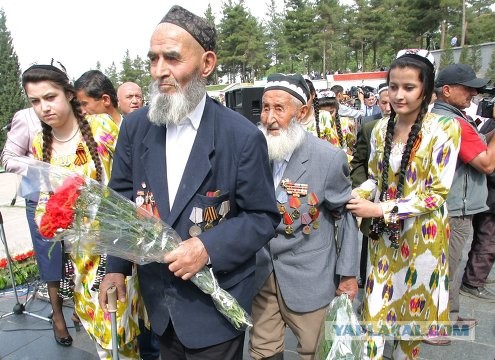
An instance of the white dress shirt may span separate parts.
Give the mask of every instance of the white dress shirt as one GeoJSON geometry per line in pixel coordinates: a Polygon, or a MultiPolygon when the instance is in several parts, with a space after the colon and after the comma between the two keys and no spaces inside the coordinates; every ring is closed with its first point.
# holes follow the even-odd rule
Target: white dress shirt
{"type": "Polygon", "coordinates": [[[206,101],[206,94],[193,111],[184,119],[180,121],[179,125],[167,125],[166,144],[167,179],[170,209],[172,209],[179,186],[194,143],[204,110],[206,101]]]}

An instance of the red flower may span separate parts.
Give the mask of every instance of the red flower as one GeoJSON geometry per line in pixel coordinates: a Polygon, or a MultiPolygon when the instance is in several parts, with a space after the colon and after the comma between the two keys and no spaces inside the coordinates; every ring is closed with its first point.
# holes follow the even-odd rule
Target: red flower
{"type": "Polygon", "coordinates": [[[53,195],[51,195],[46,205],[45,213],[41,220],[39,232],[42,236],[48,238],[52,238],[58,229],[68,229],[74,220],[74,212],[75,204],[79,196],[81,187],[85,182],[84,178],[78,175],[65,179],[62,185],[56,189],[53,195]]]}
{"type": "Polygon", "coordinates": [[[0,268],[2,268],[2,269],[6,267],[7,265],[7,260],[6,258],[2,258],[1,260],[0,258],[0,268]]]}

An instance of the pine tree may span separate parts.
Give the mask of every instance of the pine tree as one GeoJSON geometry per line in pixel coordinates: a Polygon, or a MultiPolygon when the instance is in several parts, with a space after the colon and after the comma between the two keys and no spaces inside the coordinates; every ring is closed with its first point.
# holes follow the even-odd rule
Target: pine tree
{"type": "Polygon", "coordinates": [[[485,78],[494,79],[495,79],[495,50],[493,50],[491,56],[491,60],[489,64],[488,68],[485,75],[485,78]]]}
{"type": "Polygon", "coordinates": [[[453,51],[451,47],[448,47],[442,51],[440,58],[439,70],[443,69],[444,68],[449,65],[454,64],[454,60],[453,51]]]}
{"type": "MultiPolygon", "coordinates": [[[[27,104],[20,81],[21,72],[17,55],[13,47],[11,35],[6,26],[6,17],[3,9],[0,9],[0,98],[0,129],[3,129],[11,120],[15,112],[27,106],[27,104]]],[[[0,148],[3,148],[6,137],[6,129],[0,131],[0,148]]]]}
{"type": "Polygon", "coordinates": [[[471,47],[468,59],[468,64],[472,67],[475,72],[478,72],[481,68],[481,49],[479,45],[475,45],[471,47]]]}
{"type": "Polygon", "coordinates": [[[458,63],[464,64],[468,64],[469,62],[469,51],[467,46],[463,46],[461,50],[461,52],[458,63]]]}

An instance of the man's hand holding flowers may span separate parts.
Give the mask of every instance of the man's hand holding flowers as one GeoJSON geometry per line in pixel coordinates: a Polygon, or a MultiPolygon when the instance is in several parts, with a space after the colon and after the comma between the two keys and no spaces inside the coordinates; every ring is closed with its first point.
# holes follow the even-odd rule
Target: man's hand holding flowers
{"type": "Polygon", "coordinates": [[[209,256],[201,240],[197,237],[193,237],[181,242],[177,248],[165,254],[164,258],[164,262],[169,264],[169,270],[174,273],[174,275],[183,279],[184,280],[189,280],[208,263],[209,256]]]}
{"type": "Polygon", "coordinates": [[[357,280],[355,276],[342,276],[338,287],[335,294],[339,296],[345,293],[346,294],[347,294],[352,303],[352,301],[353,301],[358,292],[358,285],[357,280]]]}

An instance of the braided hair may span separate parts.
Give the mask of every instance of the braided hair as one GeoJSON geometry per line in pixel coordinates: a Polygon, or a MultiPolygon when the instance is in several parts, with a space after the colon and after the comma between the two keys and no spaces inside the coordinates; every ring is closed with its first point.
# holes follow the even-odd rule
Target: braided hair
{"type": "MultiPolygon", "coordinates": [[[[317,133],[317,135],[320,139],[320,135],[319,114],[319,101],[316,90],[311,80],[307,79],[305,79],[306,83],[308,86],[312,100],[312,106],[314,114],[315,125],[317,133]]],[[[309,113],[308,111],[308,115],[309,117],[309,113]]]]}
{"type": "MultiPolygon", "coordinates": [[[[401,197],[403,194],[407,168],[410,162],[411,154],[416,141],[420,140],[420,133],[423,119],[427,112],[429,103],[430,103],[434,87],[434,70],[433,66],[429,66],[426,62],[411,56],[403,56],[393,61],[388,72],[387,84],[389,84],[391,71],[396,68],[414,68],[419,70],[419,78],[423,85],[422,96],[423,98],[420,106],[420,110],[415,121],[410,130],[404,151],[402,156],[399,173],[399,181],[397,187],[397,198],[401,197]]],[[[385,139],[384,152],[382,164],[382,184],[381,188],[380,201],[385,201],[388,190],[388,175],[390,156],[392,145],[392,140],[394,135],[396,112],[392,106],[390,117],[388,121],[385,139]]]]}
{"type": "MultiPolygon", "coordinates": [[[[101,182],[103,178],[103,167],[97,151],[97,145],[88,122],[84,117],[81,110],[80,105],[76,97],[74,88],[70,82],[65,70],[65,68],[61,69],[53,65],[53,60],[51,65],[34,65],[27,69],[22,75],[22,85],[25,91],[28,83],[38,83],[43,81],[47,81],[64,90],[66,96],[71,97],[70,103],[74,114],[76,118],[83,137],[88,147],[92,159],[95,165],[96,171],[96,180],[101,182]]],[[[42,160],[48,163],[51,161],[52,153],[53,135],[51,126],[41,121],[43,146],[42,151],[42,160]]]]}
{"type": "Polygon", "coordinates": [[[342,127],[339,114],[338,113],[339,108],[339,104],[338,100],[334,97],[325,97],[319,100],[319,108],[332,107],[336,109],[336,114],[334,119],[338,137],[340,146],[342,148],[345,146],[344,139],[342,131],[342,127]]]}

